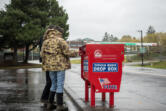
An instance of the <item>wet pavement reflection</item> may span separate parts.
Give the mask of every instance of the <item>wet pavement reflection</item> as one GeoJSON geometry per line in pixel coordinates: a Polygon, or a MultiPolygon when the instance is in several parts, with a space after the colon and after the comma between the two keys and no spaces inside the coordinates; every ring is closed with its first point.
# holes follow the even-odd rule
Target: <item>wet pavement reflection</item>
{"type": "MultiPolygon", "coordinates": [[[[35,69],[26,69],[8,70],[0,70],[0,111],[43,111],[47,110],[43,108],[41,102],[40,104],[40,100],[41,94],[45,84],[45,74],[44,72],[42,73],[41,69],[37,68],[35,69]]],[[[65,95],[65,99],[67,102],[67,104],[71,104],[70,105],[73,109],[72,111],[76,110],[67,99],[68,99],[65,95]]]]}

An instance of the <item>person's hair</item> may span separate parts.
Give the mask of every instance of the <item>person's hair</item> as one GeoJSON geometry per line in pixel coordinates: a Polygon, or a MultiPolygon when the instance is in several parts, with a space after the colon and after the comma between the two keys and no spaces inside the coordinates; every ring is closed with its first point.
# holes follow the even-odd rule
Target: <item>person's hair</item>
{"type": "Polygon", "coordinates": [[[52,29],[57,30],[63,34],[64,33],[64,29],[59,26],[55,25],[49,25],[47,29],[52,29]]]}

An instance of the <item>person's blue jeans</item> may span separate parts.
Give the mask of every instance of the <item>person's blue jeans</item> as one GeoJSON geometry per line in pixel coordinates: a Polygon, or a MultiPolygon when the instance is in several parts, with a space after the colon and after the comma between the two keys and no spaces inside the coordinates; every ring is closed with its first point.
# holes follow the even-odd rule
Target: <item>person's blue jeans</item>
{"type": "Polygon", "coordinates": [[[50,90],[51,92],[62,93],[63,93],[64,86],[65,72],[66,71],[50,71],[49,74],[52,84],[50,90]]]}

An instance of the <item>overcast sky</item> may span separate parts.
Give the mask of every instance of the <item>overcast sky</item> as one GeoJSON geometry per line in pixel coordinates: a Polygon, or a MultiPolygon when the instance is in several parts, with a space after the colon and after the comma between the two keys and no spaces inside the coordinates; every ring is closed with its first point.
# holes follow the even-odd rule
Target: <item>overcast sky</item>
{"type": "MultiPolygon", "coordinates": [[[[119,38],[123,36],[124,35],[129,35],[134,36],[138,38],[140,38],[140,33],[138,33],[138,30],[143,30],[145,36],[147,29],[151,24],[154,27],[157,32],[166,32],[166,0],[58,0],[61,6],[63,6],[66,10],[69,16],[69,20],[68,22],[70,25],[70,34],[69,39],[72,40],[80,38],[87,38],[85,37],[91,38],[95,40],[101,40],[103,37],[105,32],[107,32],[116,36],[119,38]]],[[[8,3],[9,0],[0,0],[0,8],[4,7],[3,6],[2,3],[8,3]]]]}

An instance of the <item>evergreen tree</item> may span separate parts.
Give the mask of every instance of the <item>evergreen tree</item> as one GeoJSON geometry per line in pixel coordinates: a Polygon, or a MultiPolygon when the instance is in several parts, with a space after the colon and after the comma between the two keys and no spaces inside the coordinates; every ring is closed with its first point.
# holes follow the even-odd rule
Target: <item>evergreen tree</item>
{"type": "Polygon", "coordinates": [[[68,16],[66,12],[63,8],[64,7],[60,7],[57,1],[58,0],[11,0],[10,4],[6,6],[6,10],[4,11],[5,10],[0,11],[0,18],[1,16],[0,23],[0,32],[4,37],[8,41],[3,41],[8,44],[8,47],[14,48],[14,60],[17,61],[17,48],[22,47],[26,47],[26,56],[24,62],[27,62],[31,45],[36,46],[37,46],[39,39],[43,34],[47,25],[51,24],[58,25],[63,28],[64,28],[64,34],[63,36],[66,40],[69,34],[68,29],[69,31],[69,25],[67,24],[68,16]]]}
{"type": "Polygon", "coordinates": [[[113,37],[112,33],[110,36],[109,34],[108,41],[111,41],[112,42],[114,37],[113,37]]]}
{"type": "Polygon", "coordinates": [[[118,38],[113,36],[111,33],[111,35],[108,33],[106,31],[102,41],[110,42],[114,42],[118,41],[118,38]]]}
{"type": "Polygon", "coordinates": [[[108,41],[109,37],[109,35],[106,31],[105,33],[102,41],[108,41]]]}
{"type": "Polygon", "coordinates": [[[147,35],[150,34],[154,34],[156,32],[153,26],[149,26],[148,30],[147,31],[147,35]]]}
{"type": "Polygon", "coordinates": [[[113,36],[112,33],[110,37],[109,38],[110,43],[111,42],[115,42],[118,41],[118,38],[113,36]]]}
{"type": "Polygon", "coordinates": [[[118,40],[117,36],[116,38],[115,36],[112,41],[113,42],[117,42],[118,40]]]}

